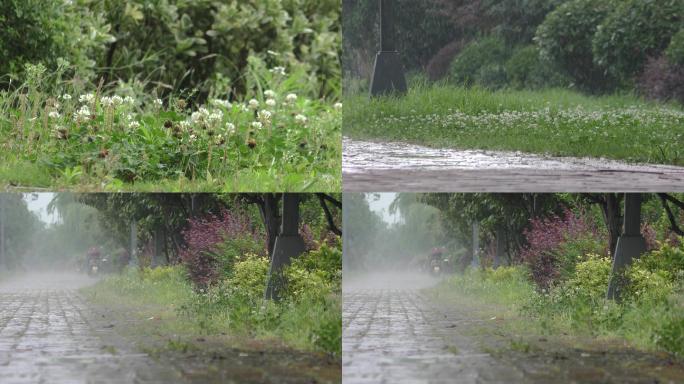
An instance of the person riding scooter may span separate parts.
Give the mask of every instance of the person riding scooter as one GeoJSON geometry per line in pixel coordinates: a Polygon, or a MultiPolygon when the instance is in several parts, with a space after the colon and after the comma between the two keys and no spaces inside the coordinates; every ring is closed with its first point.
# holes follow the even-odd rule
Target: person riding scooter
{"type": "Polygon", "coordinates": [[[87,253],[87,266],[86,271],[89,276],[93,276],[98,274],[100,259],[101,253],[98,247],[91,247],[87,253]]]}

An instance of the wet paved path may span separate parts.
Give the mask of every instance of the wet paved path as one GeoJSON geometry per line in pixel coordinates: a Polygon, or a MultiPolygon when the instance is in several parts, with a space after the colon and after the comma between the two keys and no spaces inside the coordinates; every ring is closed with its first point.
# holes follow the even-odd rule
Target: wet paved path
{"type": "Polygon", "coordinates": [[[345,191],[467,192],[638,192],[684,190],[684,167],[647,164],[628,164],[624,162],[602,159],[541,156],[516,152],[470,150],[438,149],[403,143],[386,143],[351,140],[345,137],[343,156],[343,179],[345,191]]]}
{"type": "Polygon", "coordinates": [[[380,274],[356,278],[345,270],[343,305],[343,383],[455,383],[459,384],[484,383],[529,383],[626,384],[681,383],[684,376],[684,366],[660,355],[636,351],[617,344],[605,345],[601,343],[581,349],[556,340],[549,340],[545,337],[512,335],[501,327],[499,318],[482,317],[482,313],[475,313],[465,303],[455,302],[439,306],[424,295],[420,290],[435,284],[436,280],[422,275],[394,273],[392,277],[380,274]],[[513,339],[521,345],[517,349],[510,346],[513,339]],[[524,352],[519,349],[526,345],[524,352]]]}
{"type": "Polygon", "coordinates": [[[11,279],[0,283],[0,383],[167,383],[175,380],[175,376],[158,366],[145,354],[134,353],[131,348],[113,334],[112,326],[104,325],[92,320],[92,313],[75,289],[94,282],[86,277],[74,274],[35,274],[11,279]]]}
{"type": "Polygon", "coordinates": [[[381,278],[370,278],[362,283],[353,282],[345,287],[343,310],[343,383],[511,383],[522,382],[523,376],[516,369],[497,361],[488,354],[479,351],[472,340],[455,332],[452,327],[458,322],[481,321],[477,319],[447,317],[432,309],[418,289],[434,283],[431,279],[405,275],[395,283],[383,282],[381,278]]]}

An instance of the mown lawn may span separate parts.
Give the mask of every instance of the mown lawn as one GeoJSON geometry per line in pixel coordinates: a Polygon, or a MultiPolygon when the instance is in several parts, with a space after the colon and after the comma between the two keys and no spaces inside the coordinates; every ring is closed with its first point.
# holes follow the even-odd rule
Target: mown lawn
{"type": "Polygon", "coordinates": [[[442,85],[426,86],[420,84],[412,87],[407,96],[401,98],[387,97],[369,100],[366,94],[346,97],[343,121],[343,134],[352,138],[411,142],[436,147],[447,147],[463,149],[511,150],[565,156],[601,157],[631,161],[684,165],[684,111],[680,105],[651,103],[630,95],[618,95],[594,97],[567,90],[520,91],[506,90],[493,92],[477,88],[465,88],[442,85]]]}

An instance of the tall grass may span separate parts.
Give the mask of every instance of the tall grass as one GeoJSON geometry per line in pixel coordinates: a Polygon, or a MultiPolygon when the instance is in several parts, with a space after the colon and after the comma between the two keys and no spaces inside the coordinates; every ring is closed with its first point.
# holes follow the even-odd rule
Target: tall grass
{"type": "Polygon", "coordinates": [[[470,149],[511,150],[567,156],[589,156],[684,165],[684,111],[680,105],[649,102],[631,95],[588,96],[574,91],[562,89],[549,89],[537,91],[500,90],[494,92],[475,87],[471,88],[456,87],[443,84],[430,85],[417,81],[405,97],[383,97],[369,100],[365,94],[346,97],[343,121],[343,134],[354,138],[408,141],[433,146],[470,149]]]}

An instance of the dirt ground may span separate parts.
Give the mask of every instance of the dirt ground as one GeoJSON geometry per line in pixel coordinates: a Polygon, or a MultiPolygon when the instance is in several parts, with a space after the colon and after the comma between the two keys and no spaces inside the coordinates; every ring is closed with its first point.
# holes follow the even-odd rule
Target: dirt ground
{"type": "Polygon", "coordinates": [[[603,342],[595,340],[583,340],[563,335],[555,337],[539,335],[532,332],[513,333],[507,323],[514,320],[505,318],[497,309],[483,305],[473,306],[469,300],[459,300],[458,296],[436,299],[428,295],[425,289],[436,283],[436,279],[414,274],[394,273],[390,276],[384,275],[359,276],[345,281],[343,312],[343,383],[513,383],[684,383],[684,364],[673,360],[666,355],[635,350],[616,342],[603,342]]]}

